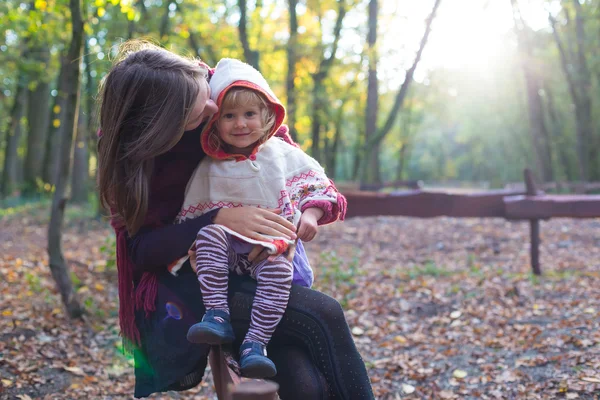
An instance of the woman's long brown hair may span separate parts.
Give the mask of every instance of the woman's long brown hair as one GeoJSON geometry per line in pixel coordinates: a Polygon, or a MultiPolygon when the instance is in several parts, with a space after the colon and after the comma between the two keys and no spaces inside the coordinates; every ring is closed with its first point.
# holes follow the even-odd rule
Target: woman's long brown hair
{"type": "Polygon", "coordinates": [[[182,57],[146,41],[135,40],[124,42],[120,47],[112,68],[101,84],[99,99],[99,115],[101,134],[98,144],[98,181],[101,204],[125,225],[129,235],[135,234],[143,224],[147,212],[150,182],[155,157],[168,151],[181,139],[187,121],[195,103],[203,81],[207,76],[207,70],[196,61],[182,57]]]}

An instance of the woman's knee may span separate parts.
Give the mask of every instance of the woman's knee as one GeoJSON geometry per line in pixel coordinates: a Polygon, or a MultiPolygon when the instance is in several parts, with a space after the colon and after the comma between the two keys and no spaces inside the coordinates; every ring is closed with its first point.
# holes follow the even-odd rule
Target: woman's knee
{"type": "Polygon", "coordinates": [[[336,321],[345,320],[344,312],[340,303],[335,299],[321,292],[313,290],[310,290],[311,295],[306,301],[312,303],[310,308],[314,307],[314,310],[318,312],[319,316],[329,323],[336,321]]]}

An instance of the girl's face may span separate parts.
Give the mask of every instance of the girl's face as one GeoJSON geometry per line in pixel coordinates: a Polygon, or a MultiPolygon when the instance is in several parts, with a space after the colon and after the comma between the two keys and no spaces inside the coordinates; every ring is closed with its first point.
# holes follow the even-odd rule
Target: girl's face
{"type": "Polygon", "coordinates": [[[250,155],[256,142],[264,135],[263,130],[263,124],[261,114],[261,108],[257,105],[247,105],[242,107],[222,109],[218,123],[218,131],[220,139],[229,146],[229,152],[239,154],[250,155]]]}
{"type": "Polygon", "coordinates": [[[218,110],[217,105],[210,98],[210,88],[206,79],[202,79],[200,89],[187,123],[186,124],[184,130],[187,131],[194,130],[204,122],[208,121],[218,110]]]}

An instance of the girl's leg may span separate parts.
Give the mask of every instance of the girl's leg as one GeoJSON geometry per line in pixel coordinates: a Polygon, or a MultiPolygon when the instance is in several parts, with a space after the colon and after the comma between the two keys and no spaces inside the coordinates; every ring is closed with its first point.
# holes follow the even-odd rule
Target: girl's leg
{"type": "Polygon", "coordinates": [[[187,339],[194,343],[202,343],[214,345],[232,342],[234,338],[234,333],[230,322],[229,309],[227,299],[227,291],[230,265],[236,256],[231,248],[228,234],[218,225],[209,225],[198,232],[196,243],[196,272],[200,285],[203,301],[206,311],[201,322],[195,324],[188,330],[187,339]]]}
{"type": "Polygon", "coordinates": [[[277,372],[276,366],[267,356],[266,347],[285,311],[291,286],[293,271],[292,263],[283,256],[278,256],[272,261],[267,261],[260,263],[256,266],[250,266],[249,271],[257,282],[256,294],[253,300],[250,325],[249,329],[240,348],[240,365],[243,376],[254,378],[265,378],[275,376],[277,372]]]}
{"type": "Polygon", "coordinates": [[[196,272],[200,285],[203,300],[206,310],[219,310],[229,313],[229,309],[227,299],[227,291],[229,276],[230,247],[226,232],[216,225],[209,225],[198,232],[196,243],[196,272]]]}
{"type": "Polygon", "coordinates": [[[252,307],[250,327],[245,337],[244,342],[252,341],[260,343],[266,346],[270,340],[286,309],[289,298],[293,275],[293,264],[281,255],[276,257],[273,261],[266,261],[251,268],[251,275],[257,282],[257,288],[252,307]]]}

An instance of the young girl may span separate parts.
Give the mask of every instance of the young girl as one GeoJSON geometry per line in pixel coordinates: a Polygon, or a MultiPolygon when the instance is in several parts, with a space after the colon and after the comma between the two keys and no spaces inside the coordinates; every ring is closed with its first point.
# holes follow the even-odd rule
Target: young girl
{"type": "MultiPolygon", "coordinates": [[[[310,241],[316,236],[317,226],[343,219],[346,205],[317,162],[299,149],[273,136],[282,126],[285,110],[260,73],[249,65],[235,59],[224,59],[219,62],[210,81],[211,96],[221,111],[211,119],[201,136],[201,144],[208,157],[201,162],[188,183],[183,207],[178,217],[180,222],[202,215],[216,208],[248,206],[280,209],[283,217],[298,226],[297,236],[299,240],[310,241]]],[[[198,233],[196,243],[196,270],[206,311],[202,321],[192,326],[188,332],[188,340],[197,343],[218,344],[232,342],[234,338],[227,299],[228,276],[230,269],[239,274],[248,274],[258,281],[256,296],[253,303],[250,326],[240,349],[240,366],[244,376],[258,378],[272,377],[277,373],[274,363],[266,355],[266,346],[286,309],[295,270],[301,284],[311,287],[313,273],[305,260],[290,261],[291,255],[285,253],[293,241],[267,230],[252,238],[240,234],[224,226],[215,224],[202,228],[198,233]],[[267,260],[254,264],[248,261],[248,253],[257,245],[265,246],[271,255],[267,260]]]]}

